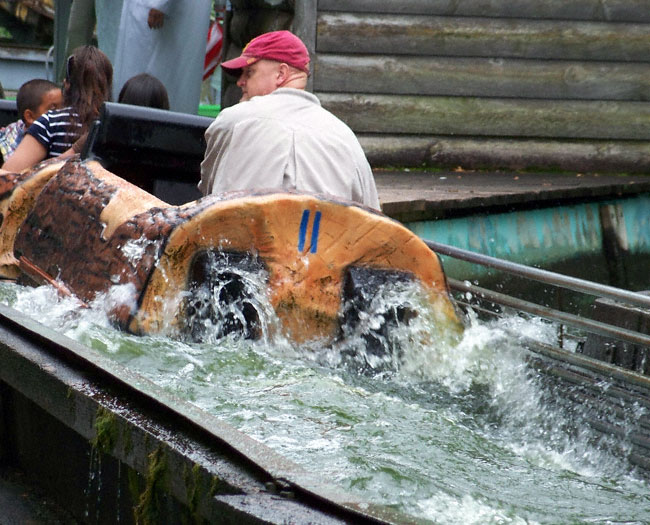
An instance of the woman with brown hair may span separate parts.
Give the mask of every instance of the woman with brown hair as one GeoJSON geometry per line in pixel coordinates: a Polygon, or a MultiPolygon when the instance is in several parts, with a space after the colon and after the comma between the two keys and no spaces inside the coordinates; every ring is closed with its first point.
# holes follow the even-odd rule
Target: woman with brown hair
{"type": "Polygon", "coordinates": [[[101,105],[110,99],[113,71],[111,63],[104,53],[94,46],[84,46],[76,49],[67,61],[63,92],[64,96],[64,108],[47,112],[34,122],[28,129],[24,138],[14,153],[1,168],[16,172],[28,168],[45,159],[53,157],[67,157],[79,152],[83,146],[90,125],[98,116],[101,105]]]}

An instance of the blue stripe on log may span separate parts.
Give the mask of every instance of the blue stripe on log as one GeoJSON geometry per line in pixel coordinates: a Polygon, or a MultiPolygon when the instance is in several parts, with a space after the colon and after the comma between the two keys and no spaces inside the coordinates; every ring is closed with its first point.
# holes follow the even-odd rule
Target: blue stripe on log
{"type": "Polygon", "coordinates": [[[311,253],[317,253],[317,245],[319,232],[319,228],[321,216],[321,212],[317,211],[315,214],[313,226],[312,230],[311,245],[311,253]]]}
{"type": "Polygon", "coordinates": [[[302,216],[299,232],[298,247],[298,251],[301,252],[304,250],[306,237],[306,231],[309,219],[310,211],[308,210],[304,210],[302,216]]]}

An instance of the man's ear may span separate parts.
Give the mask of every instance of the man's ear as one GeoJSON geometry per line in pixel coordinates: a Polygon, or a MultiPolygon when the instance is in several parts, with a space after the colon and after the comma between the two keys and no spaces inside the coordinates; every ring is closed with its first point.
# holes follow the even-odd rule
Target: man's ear
{"type": "Polygon", "coordinates": [[[34,113],[31,109],[26,109],[23,114],[22,119],[26,126],[29,127],[36,119],[37,118],[34,113]]]}
{"type": "Polygon", "coordinates": [[[290,67],[285,63],[280,63],[279,67],[277,71],[277,87],[281,86],[287,82],[289,78],[290,74],[290,67]]]}

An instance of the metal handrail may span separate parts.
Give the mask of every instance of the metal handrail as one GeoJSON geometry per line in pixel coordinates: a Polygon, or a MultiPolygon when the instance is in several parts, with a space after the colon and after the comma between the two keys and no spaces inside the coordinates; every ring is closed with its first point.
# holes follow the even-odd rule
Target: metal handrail
{"type": "Polygon", "coordinates": [[[642,333],[586,318],[540,305],[510,296],[482,288],[475,285],[451,278],[447,279],[452,290],[463,292],[469,292],[486,300],[521,311],[588,331],[592,333],[601,335],[632,343],[650,347],[650,336],[642,333]]]}
{"type": "Polygon", "coordinates": [[[650,296],[635,292],[563,275],[549,271],[520,264],[439,243],[432,241],[424,240],[428,247],[438,254],[446,255],[462,260],[478,264],[544,283],[565,288],[584,293],[608,298],[618,301],[645,308],[650,308],[650,296]]]}

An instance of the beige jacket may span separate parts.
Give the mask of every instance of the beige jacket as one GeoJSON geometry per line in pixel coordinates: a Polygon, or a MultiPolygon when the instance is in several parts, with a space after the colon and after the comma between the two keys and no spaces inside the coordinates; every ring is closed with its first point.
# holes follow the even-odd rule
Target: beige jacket
{"type": "Polygon", "coordinates": [[[373,175],[364,153],[355,135],[347,125],[321,106],[317,97],[307,91],[291,88],[281,88],[268,95],[256,97],[223,110],[205,132],[207,145],[205,157],[201,165],[201,180],[198,186],[204,195],[236,190],[277,188],[328,194],[379,209],[379,202],[373,175]]]}

